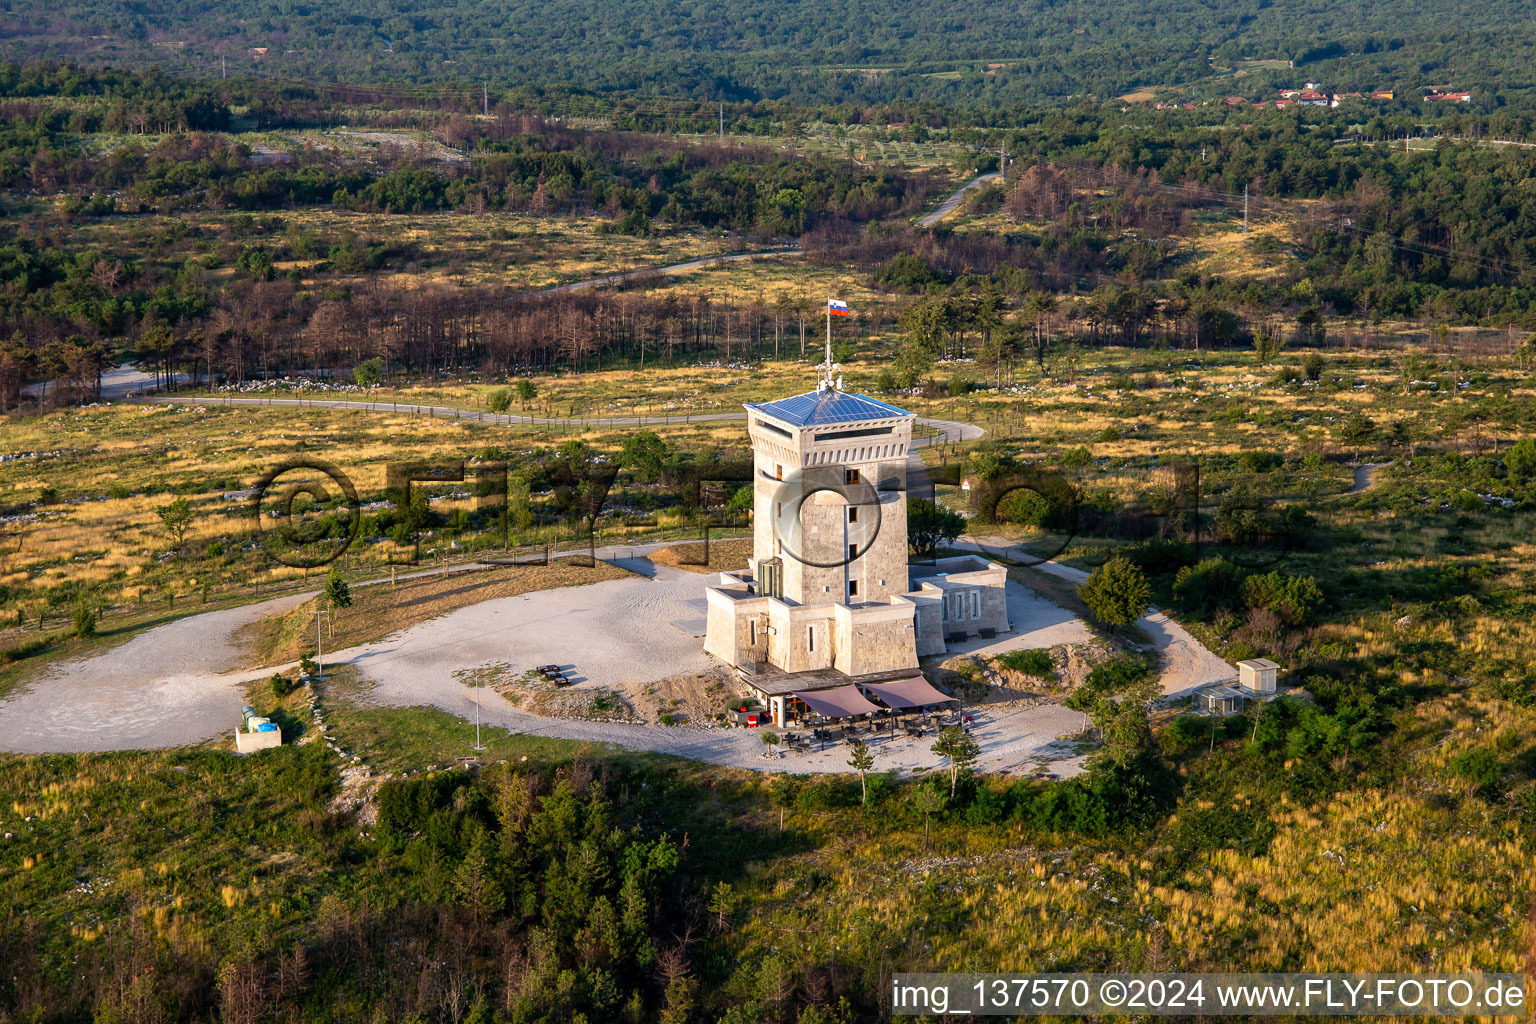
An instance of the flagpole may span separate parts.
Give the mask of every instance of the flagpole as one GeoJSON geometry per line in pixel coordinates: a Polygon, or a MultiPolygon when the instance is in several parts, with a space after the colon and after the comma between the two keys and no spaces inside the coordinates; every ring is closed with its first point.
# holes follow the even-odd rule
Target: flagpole
{"type": "Polygon", "coordinates": [[[832,304],[832,298],[827,299],[825,311],[827,329],[826,334],[826,339],[824,379],[828,388],[833,387],[832,356],[831,340],[832,336],[832,324],[831,320],[832,304]]]}

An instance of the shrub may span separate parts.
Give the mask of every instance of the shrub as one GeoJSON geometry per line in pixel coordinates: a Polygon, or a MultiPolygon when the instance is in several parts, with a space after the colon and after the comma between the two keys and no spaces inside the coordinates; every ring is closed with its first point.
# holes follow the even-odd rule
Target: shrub
{"type": "Polygon", "coordinates": [[[49,645],[49,641],[45,639],[33,639],[4,650],[0,650],[0,665],[7,665],[35,655],[45,650],[49,645]]]}
{"type": "Polygon", "coordinates": [[[1055,671],[1052,659],[1047,649],[1032,649],[1009,652],[998,658],[999,664],[1010,670],[1034,677],[1048,679],[1054,678],[1055,671]]]}
{"type": "Polygon", "coordinates": [[[1245,451],[1239,458],[1239,467],[1246,472],[1263,473],[1279,468],[1284,464],[1284,457],[1278,453],[1261,451],[1245,451]]]}
{"type": "Polygon", "coordinates": [[[509,388],[500,388],[490,394],[487,400],[488,407],[493,413],[504,414],[510,410],[514,401],[514,392],[509,388]]]}
{"type": "Polygon", "coordinates": [[[1070,468],[1080,468],[1085,467],[1093,460],[1089,449],[1083,446],[1079,446],[1065,452],[1061,458],[1062,466],[1070,468]]]}
{"type": "Polygon", "coordinates": [[[1324,605],[1324,597],[1314,578],[1310,576],[1291,576],[1276,570],[1266,574],[1252,576],[1242,582],[1241,592],[1244,602],[1250,607],[1270,611],[1291,627],[1309,624],[1324,605]]]}
{"type": "Polygon", "coordinates": [[[1536,439],[1526,438],[1513,445],[1506,453],[1503,461],[1511,479],[1523,482],[1536,478],[1536,439]]]}
{"type": "Polygon", "coordinates": [[[98,615],[96,609],[83,599],[75,607],[73,615],[74,634],[79,638],[92,638],[96,633],[98,622],[98,615]]]}
{"type": "Polygon", "coordinates": [[[1124,557],[1116,557],[1109,560],[1092,574],[1087,582],[1078,588],[1078,594],[1094,615],[1107,625],[1114,627],[1126,626],[1146,612],[1150,599],[1150,588],[1144,573],[1133,563],[1124,557]]]}
{"type": "Polygon", "coordinates": [[[294,685],[281,673],[275,673],[270,680],[271,693],[274,699],[281,700],[293,691],[294,685]]]}
{"type": "Polygon", "coordinates": [[[1203,560],[1193,566],[1187,566],[1178,572],[1172,590],[1174,599],[1180,610],[1187,613],[1207,617],[1223,609],[1231,609],[1239,603],[1243,572],[1235,565],[1217,556],[1203,560]]]}
{"type": "Polygon", "coordinates": [[[1125,555],[1149,576],[1157,576],[1187,568],[1194,560],[1195,548],[1191,543],[1162,537],[1153,537],[1142,544],[1128,550],[1125,555]]]}

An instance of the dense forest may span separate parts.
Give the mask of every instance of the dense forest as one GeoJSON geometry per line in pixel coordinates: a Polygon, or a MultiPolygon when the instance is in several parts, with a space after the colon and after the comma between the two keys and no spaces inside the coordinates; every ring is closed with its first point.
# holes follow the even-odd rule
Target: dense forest
{"type": "Polygon", "coordinates": [[[170,59],[217,72],[221,58],[265,74],[342,81],[397,82],[578,83],[580,88],[705,99],[781,98],[813,103],[923,97],[957,105],[1069,102],[1085,95],[1104,98],[1147,86],[1220,84],[1221,70],[1243,60],[1293,61],[1314,78],[1326,72],[1342,88],[1414,88],[1446,82],[1523,99],[1531,88],[1531,42],[1506,26],[1529,22],[1533,7],[1523,0],[1492,3],[1379,0],[1321,7],[1296,2],[1164,0],[1154,4],[1067,2],[957,7],[939,0],[910,0],[893,6],[848,0],[812,5],[757,2],[697,4],[502,1],[469,5],[426,5],[380,0],[324,5],[207,4],[160,0],[126,6],[104,0],[69,0],[61,5],[24,0],[10,5],[0,22],[10,55],[78,58],[84,52],[109,60],[170,59]]]}

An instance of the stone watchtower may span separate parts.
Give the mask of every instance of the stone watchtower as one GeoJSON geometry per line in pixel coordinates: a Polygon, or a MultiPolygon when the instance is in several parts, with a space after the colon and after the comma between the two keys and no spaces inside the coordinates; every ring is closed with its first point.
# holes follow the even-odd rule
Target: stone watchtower
{"type": "Polygon", "coordinates": [[[916,667],[914,602],[903,597],[910,590],[907,564],[906,463],[912,440],[914,414],[867,396],[844,392],[829,353],[816,391],[766,403],[747,405],[748,429],[754,452],[753,560],[747,572],[723,574],[721,586],[710,588],[705,649],[729,664],[759,672],[770,670],[793,673],[833,669],[851,676],[916,667]]]}
{"type": "Polygon", "coordinates": [[[803,605],[883,603],[908,590],[905,462],[911,442],[914,414],[863,395],[845,393],[831,385],[817,391],[768,403],[748,405],[749,433],[754,452],[754,564],[762,593],[803,605]]]}

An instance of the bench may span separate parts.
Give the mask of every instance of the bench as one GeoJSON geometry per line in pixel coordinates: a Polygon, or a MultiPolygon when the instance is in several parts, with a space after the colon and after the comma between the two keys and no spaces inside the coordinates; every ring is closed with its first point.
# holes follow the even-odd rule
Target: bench
{"type": "Polygon", "coordinates": [[[978,630],[978,636],[982,639],[990,640],[995,638],[997,634],[995,628],[982,628],[978,630]]]}

